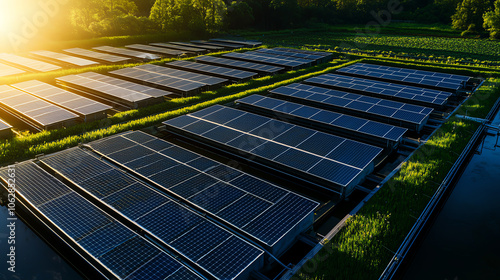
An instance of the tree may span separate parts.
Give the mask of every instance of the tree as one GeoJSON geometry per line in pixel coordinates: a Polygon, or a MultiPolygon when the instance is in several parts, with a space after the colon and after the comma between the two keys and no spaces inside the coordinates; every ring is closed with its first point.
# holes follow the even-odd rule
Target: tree
{"type": "Polygon", "coordinates": [[[456,13],[452,17],[452,24],[453,28],[461,30],[467,30],[473,32],[482,31],[480,30],[483,25],[483,14],[487,11],[492,7],[492,0],[464,0],[457,6],[456,13]]]}
{"type": "Polygon", "coordinates": [[[227,19],[227,24],[229,28],[236,29],[241,29],[249,27],[254,22],[254,18],[252,8],[245,2],[239,2],[233,1],[228,8],[227,19]]]}
{"type": "Polygon", "coordinates": [[[489,11],[487,12],[483,15],[484,23],[483,27],[488,31],[489,31],[490,35],[491,38],[500,39],[500,0],[496,0],[494,4],[495,9],[493,10],[495,11],[489,11]]]}

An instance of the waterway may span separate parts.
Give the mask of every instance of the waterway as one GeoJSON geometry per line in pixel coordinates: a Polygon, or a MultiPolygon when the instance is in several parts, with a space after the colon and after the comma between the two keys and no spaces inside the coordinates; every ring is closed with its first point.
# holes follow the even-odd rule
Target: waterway
{"type": "MultiPolygon", "coordinates": [[[[415,253],[413,259],[407,268],[403,276],[404,280],[423,279],[459,280],[466,279],[500,279],[500,147],[494,147],[498,136],[486,136],[482,150],[480,144],[476,151],[480,153],[473,156],[443,207],[415,253]]],[[[493,125],[499,126],[500,122],[500,114],[495,117],[493,125]]]]}

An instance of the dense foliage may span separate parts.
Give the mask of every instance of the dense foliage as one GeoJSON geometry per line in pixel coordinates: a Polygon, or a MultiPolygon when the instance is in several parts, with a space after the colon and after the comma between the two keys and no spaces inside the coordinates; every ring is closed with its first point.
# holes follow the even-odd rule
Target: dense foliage
{"type": "Polygon", "coordinates": [[[495,8],[495,9],[488,12],[484,14],[483,18],[484,20],[484,25],[483,23],[484,28],[490,32],[490,36],[495,39],[500,39],[500,0],[496,0],[494,4],[495,8]]]}

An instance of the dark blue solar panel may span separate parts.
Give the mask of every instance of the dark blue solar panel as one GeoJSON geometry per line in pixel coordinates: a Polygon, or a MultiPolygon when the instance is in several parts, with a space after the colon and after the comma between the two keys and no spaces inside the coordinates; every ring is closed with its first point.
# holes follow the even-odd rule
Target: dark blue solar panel
{"type": "Polygon", "coordinates": [[[288,145],[294,147],[305,140],[311,136],[311,130],[306,128],[296,126],[273,139],[274,141],[288,145]]]}
{"type": "Polygon", "coordinates": [[[245,151],[250,151],[261,145],[267,141],[263,139],[258,137],[246,134],[244,135],[239,137],[225,144],[231,147],[239,149],[245,151]]]}
{"type": "Polygon", "coordinates": [[[328,111],[320,110],[318,112],[309,119],[313,120],[326,123],[331,123],[335,120],[342,116],[342,114],[340,114],[328,111]]]}
{"type": "Polygon", "coordinates": [[[203,174],[200,174],[196,176],[179,184],[178,184],[171,188],[171,192],[172,191],[181,197],[188,198],[200,192],[214,184],[218,182],[217,180],[207,175],[203,174]]]}
{"type": "Polygon", "coordinates": [[[210,212],[216,213],[226,206],[227,206],[245,194],[243,191],[237,189],[230,185],[223,183],[217,183],[204,190],[190,198],[189,200],[210,212]]]}
{"type": "Polygon", "coordinates": [[[166,169],[165,169],[151,176],[150,175],[150,179],[161,184],[164,188],[169,188],[190,178],[198,174],[196,170],[187,167],[183,165],[179,165],[166,169]]]}
{"type": "Polygon", "coordinates": [[[318,159],[316,156],[309,154],[297,151],[298,150],[288,150],[283,153],[279,156],[274,159],[276,161],[287,165],[295,168],[299,170],[307,170],[317,163],[318,159]]]}
{"type": "Polygon", "coordinates": [[[78,243],[88,251],[91,255],[98,257],[117,246],[125,242],[135,236],[133,232],[122,225],[115,222],[107,224],[105,227],[100,228],[91,234],[81,239],[78,243]]]}
{"type": "Polygon", "coordinates": [[[254,194],[268,201],[275,203],[285,195],[289,193],[283,189],[279,188],[269,188],[267,183],[261,180],[251,176],[245,174],[232,180],[231,183],[237,187],[254,194]]]}
{"type": "Polygon", "coordinates": [[[365,132],[370,134],[383,136],[393,128],[395,128],[396,127],[380,123],[372,122],[368,122],[358,129],[360,130],[359,131],[365,132]]]}
{"type": "Polygon", "coordinates": [[[353,178],[359,171],[353,167],[346,166],[338,163],[322,160],[308,171],[312,174],[321,177],[330,178],[331,180],[335,180],[345,185],[351,182],[353,178]]]}
{"type": "Polygon", "coordinates": [[[211,138],[212,139],[221,143],[225,143],[230,141],[242,135],[244,135],[243,134],[232,129],[227,128],[219,126],[209,131],[202,134],[202,136],[211,138]]]}
{"type": "Polygon", "coordinates": [[[366,111],[372,107],[373,107],[373,104],[368,103],[364,102],[352,101],[353,102],[349,103],[348,107],[351,108],[362,111],[366,111]]]}
{"type": "MultiPolygon", "coordinates": [[[[117,170],[111,170],[94,177],[91,177],[86,180],[79,182],[78,184],[91,193],[97,197],[100,198],[104,197],[135,183],[136,181],[117,170]]],[[[76,172],[64,174],[71,179],[72,175],[81,172],[78,170],[74,170],[76,172]]],[[[96,159],[92,161],[98,163],[100,162],[96,159]]],[[[105,165],[103,166],[109,167],[105,165]]]]}
{"type": "Polygon", "coordinates": [[[172,147],[172,145],[164,141],[161,141],[157,139],[153,140],[143,144],[145,146],[153,150],[158,151],[159,151],[172,147]]]}
{"type": "Polygon", "coordinates": [[[336,149],[330,153],[327,157],[332,159],[336,159],[337,161],[347,163],[345,164],[351,165],[358,168],[364,168],[372,161],[371,159],[378,154],[376,150],[372,147],[363,145],[360,143],[352,141],[345,141],[336,149]],[[356,154],[352,153],[356,150],[356,154]]]}
{"type": "Polygon", "coordinates": [[[395,117],[411,122],[418,123],[422,122],[425,117],[426,116],[412,114],[411,112],[399,111],[395,113],[394,116],[395,117]]]}
{"type": "Polygon", "coordinates": [[[261,125],[263,123],[269,120],[265,118],[260,116],[249,114],[248,114],[233,120],[225,124],[225,126],[231,127],[241,131],[246,132],[250,131],[261,125]]]}
{"type": "Polygon", "coordinates": [[[208,168],[211,168],[220,165],[220,164],[210,159],[204,157],[200,157],[188,162],[188,164],[192,167],[197,169],[201,171],[207,171],[208,168]]]}
{"type": "Polygon", "coordinates": [[[252,150],[251,151],[253,154],[267,158],[274,158],[289,149],[288,147],[272,142],[265,142],[265,143],[259,146],[252,150]]]}
{"type": "Polygon", "coordinates": [[[135,169],[141,168],[145,166],[159,161],[165,158],[157,154],[152,154],[144,157],[141,157],[131,161],[127,162],[125,165],[128,167],[135,169]]]}
{"type": "Polygon", "coordinates": [[[387,116],[393,116],[398,110],[392,108],[379,106],[375,106],[366,111],[368,112],[380,115],[387,116]]]}
{"type": "Polygon", "coordinates": [[[224,110],[224,107],[221,107],[221,109],[213,113],[207,115],[203,117],[204,119],[222,124],[223,124],[232,120],[242,115],[240,114],[242,113],[232,111],[224,110]]]}
{"type": "Polygon", "coordinates": [[[235,169],[225,165],[219,165],[206,171],[206,173],[220,180],[227,182],[243,174],[239,171],[235,169]]]}
{"type": "Polygon", "coordinates": [[[119,162],[121,162],[125,163],[134,160],[138,158],[138,155],[144,156],[154,154],[152,153],[154,152],[147,148],[140,146],[134,146],[129,148],[121,150],[111,154],[108,154],[110,158],[119,162]]]}
{"type": "Polygon", "coordinates": [[[176,160],[184,163],[190,161],[199,157],[199,156],[184,149],[177,146],[172,146],[172,147],[166,150],[160,151],[161,154],[168,156],[175,159],[176,160]]]}
{"type": "Polygon", "coordinates": [[[220,211],[218,215],[224,219],[229,221],[233,221],[234,225],[238,227],[242,228],[272,205],[271,203],[257,197],[250,195],[246,195],[241,198],[225,208],[220,211]]]}
{"type": "MultiPolygon", "coordinates": [[[[154,258],[150,261],[142,266],[136,271],[135,271],[126,279],[135,280],[162,280],[182,269],[187,273],[186,277],[193,277],[193,273],[173,260],[169,257],[164,254],[159,254],[154,258]]],[[[195,279],[199,279],[197,276],[195,279]]]]}
{"type": "Polygon", "coordinates": [[[284,132],[289,130],[294,127],[294,126],[284,122],[272,119],[271,119],[262,125],[251,131],[250,132],[251,134],[267,139],[273,139],[284,132]]]}
{"type": "Polygon", "coordinates": [[[355,130],[359,129],[362,125],[366,124],[369,121],[362,119],[358,118],[349,116],[348,115],[344,115],[333,121],[333,123],[331,124],[340,125],[338,126],[346,127],[350,129],[355,130]]]}
{"type": "Polygon", "coordinates": [[[137,171],[141,172],[142,175],[149,177],[158,173],[170,167],[172,167],[178,165],[178,163],[172,160],[167,158],[163,158],[162,160],[158,161],[152,162],[148,165],[144,165],[143,167],[139,168],[137,168],[137,171]]]}
{"type": "Polygon", "coordinates": [[[301,108],[294,111],[293,114],[301,117],[308,118],[312,117],[314,114],[318,113],[319,110],[315,108],[309,107],[301,107],[301,108]]]}
{"type": "Polygon", "coordinates": [[[202,121],[198,121],[193,123],[192,123],[184,127],[183,129],[194,133],[201,134],[205,133],[217,127],[217,125],[208,122],[202,121]]]}

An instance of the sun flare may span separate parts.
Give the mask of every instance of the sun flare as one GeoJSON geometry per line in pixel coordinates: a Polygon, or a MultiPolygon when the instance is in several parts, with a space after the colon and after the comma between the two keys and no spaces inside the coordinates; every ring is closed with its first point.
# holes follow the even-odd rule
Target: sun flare
{"type": "Polygon", "coordinates": [[[19,19],[21,15],[22,7],[21,2],[13,0],[2,0],[0,3],[0,34],[4,35],[9,32],[18,27],[19,19]]]}

